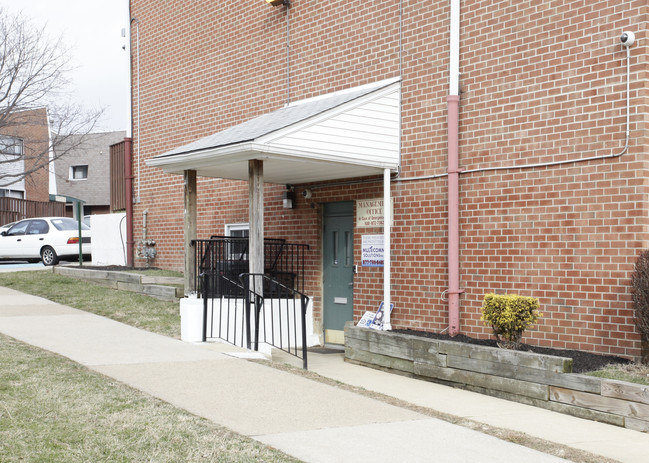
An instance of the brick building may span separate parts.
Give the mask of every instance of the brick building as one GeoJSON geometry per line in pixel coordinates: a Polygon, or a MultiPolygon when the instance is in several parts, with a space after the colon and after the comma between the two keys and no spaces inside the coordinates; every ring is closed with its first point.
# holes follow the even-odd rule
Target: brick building
{"type": "MultiPolygon", "coordinates": [[[[126,131],[114,131],[69,136],[56,145],[56,151],[66,154],[57,158],[54,163],[56,172],[57,194],[78,199],[84,200],[84,215],[110,213],[110,164],[109,147],[125,139],[126,131]]],[[[73,216],[73,202],[67,204],[67,215],[73,216]]]]}
{"type": "MultiPolygon", "coordinates": [[[[392,327],[440,332],[449,329],[481,338],[491,333],[480,321],[480,305],[485,292],[516,293],[539,297],[544,318],[523,339],[528,343],[634,357],[640,355],[640,338],[633,323],[629,278],[638,252],[646,246],[649,206],[647,197],[646,46],[647,2],[640,1],[519,2],[472,0],[461,2],[458,29],[453,27],[451,1],[323,2],[293,0],[290,7],[272,7],[262,0],[241,0],[233,2],[130,0],[133,116],[134,231],[142,230],[157,243],[156,267],[184,269],[184,182],[196,171],[197,238],[231,234],[249,226],[248,161],[261,161],[265,167],[263,235],[308,244],[306,291],[314,299],[313,326],[319,336],[326,330],[328,303],[337,298],[323,281],[332,252],[352,253],[342,266],[357,270],[347,283],[354,321],[377,306],[384,297],[384,268],[363,264],[362,247],[384,231],[379,222],[362,222],[389,197],[393,205],[390,235],[390,299],[394,304],[392,327]],[[369,105],[396,88],[397,148],[375,146],[394,133],[395,121],[388,114],[386,127],[370,122],[365,136],[354,121],[336,118],[351,114],[355,101],[369,105]],[[358,143],[345,142],[349,151],[341,152],[339,137],[307,133],[310,121],[316,125],[329,121],[357,132],[358,143]],[[295,113],[299,104],[316,107],[319,99],[334,105],[276,127],[269,122],[295,113]],[[305,163],[302,180],[296,179],[294,165],[282,164],[292,153],[305,163]],[[286,183],[292,183],[297,207],[282,208],[286,183]],[[634,31],[637,42],[629,49],[619,42],[622,31],[634,31]],[[329,248],[331,227],[340,229],[338,251],[329,248]],[[305,135],[299,151],[295,141],[273,136],[305,135]],[[374,150],[385,149],[388,161],[380,162],[374,150]],[[213,156],[208,167],[198,159],[204,152],[213,156]],[[237,148],[225,163],[228,140],[237,148]],[[386,168],[391,174],[387,197],[384,184],[386,168]],[[229,140],[226,129],[244,131],[229,140]],[[252,149],[240,148],[247,139],[252,149]]],[[[367,105],[363,121],[376,115],[376,109],[367,105]]]]}
{"type": "Polygon", "coordinates": [[[2,151],[0,155],[0,196],[5,196],[34,201],[49,201],[50,189],[50,174],[49,163],[54,157],[50,150],[51,145],[49,120],[46,108],[25,110],[14,113],[5,119],[2,128],[2,151]]]}

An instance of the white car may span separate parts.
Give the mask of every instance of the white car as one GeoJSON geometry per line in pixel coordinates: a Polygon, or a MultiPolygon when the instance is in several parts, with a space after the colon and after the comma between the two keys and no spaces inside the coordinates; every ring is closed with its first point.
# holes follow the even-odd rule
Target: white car
{"type": "Polygon", "coordinates": [[[17,222],[13,222],[11,223],[10,223],[0,226],[0,234],[2,231],[6,231],[17,222]]]}
{"type": "MultiPolygon", "coordinates": [[[[60,257],[74,258],[79,256],[79,224],[75,219],[60,217],[28,218],[17,222],[7,230],[0,232],[0,259],[11,259],[42,260],[44,265],[54,265],[58,263],[60,257]]],[[[82,254],[88,257],[91,253],[91,237],[90,228],[82,223],[82,254]]]]}

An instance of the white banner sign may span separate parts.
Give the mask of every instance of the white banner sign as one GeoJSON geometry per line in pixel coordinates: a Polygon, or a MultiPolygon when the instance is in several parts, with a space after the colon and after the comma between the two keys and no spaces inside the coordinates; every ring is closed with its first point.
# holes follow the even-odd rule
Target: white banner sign
{"type": "Polygon", "coordinates": [[[361,265],[364,267],[384,267],[384,235],[362,235],[362,248],[361,265]]]}

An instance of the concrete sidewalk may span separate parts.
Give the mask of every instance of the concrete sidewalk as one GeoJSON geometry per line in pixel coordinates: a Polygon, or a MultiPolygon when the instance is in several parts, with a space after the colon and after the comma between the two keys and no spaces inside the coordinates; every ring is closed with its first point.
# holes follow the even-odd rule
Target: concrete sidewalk
{"type": "MultiPolygon", "coordinates": [[[[250,436],[307,462],[392,462],[396,461],[477,462],[500,462],[504,459],[533,463],[566,461],[561,459],[403,408],[245,359],[246,352],[226,344],[213,343],[190,344],[134,328],[108,319],[0,287],[0,332],[25,342],[65,356],[88,367],[242,434],[250,436]]],[[[309,358],[310,370],[343,383],[382,393],[413,404],[498,427],[510,429],[624,462],[646,462],[649,449],[649,435],[613,426],[596,423],[482,395],[373,370],[344,362],[341,354],[312,354],[309,358]]]]}

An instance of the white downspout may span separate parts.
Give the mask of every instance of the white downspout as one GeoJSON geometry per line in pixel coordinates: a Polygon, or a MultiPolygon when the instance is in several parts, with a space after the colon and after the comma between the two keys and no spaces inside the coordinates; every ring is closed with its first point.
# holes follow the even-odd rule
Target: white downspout
{"type": "Polygon", "coordinates": [[[48,195],[58,195],[57,181],[55,167],[55,155],[52,136],[48,110],[46,108],[46,119],[48,134],[48,144],[49,148],[48,159],[48,190],[49,188],[48,195]]]}
{"type": "Polygon", "coordinates": [[[384,265],[383,269],[384,277],[384,295],[383,299],[384,303],[383,330],[391,330],[390,314],[391,296],[391,224],[392,220],[391,199],[391,192],[390,188],[391,182],[391,172],[388,167],[384,172],[383,186],[384,192],[384,265]]]}

